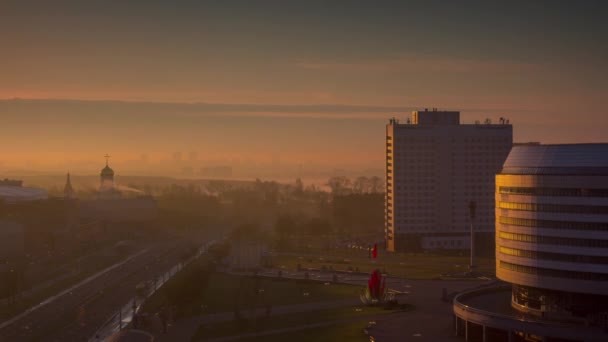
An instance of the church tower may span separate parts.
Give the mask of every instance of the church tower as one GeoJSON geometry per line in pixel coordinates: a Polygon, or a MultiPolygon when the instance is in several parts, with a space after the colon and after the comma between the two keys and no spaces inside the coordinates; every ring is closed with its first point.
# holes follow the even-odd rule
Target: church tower
{"type": "Polygon", "coordinates": [[[70,178],[70,174],[68,171],[67,176],[67,178],[66,183],[64,189],[64,199],[73,199],[74,197],[74,191],[71,182],[70,178]]]}
{"type": "Polygon", "coordinates": [[[100,191],[106,191],[113,190],[114,188],[114,171],[110,168],[108,164],[108,160],[110,156],[106,154],[105,156],[106,160],[106,166],[101,170],[100,177],[100,191]]]}

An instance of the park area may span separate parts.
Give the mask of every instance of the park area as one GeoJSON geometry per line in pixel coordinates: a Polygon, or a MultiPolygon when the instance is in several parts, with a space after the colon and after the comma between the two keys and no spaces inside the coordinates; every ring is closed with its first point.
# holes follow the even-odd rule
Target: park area
{"type": "MultiPolygon", "coordinates": [[[[275,268],[287,270],[307,270],[353,272],[369,273],[377,269],[390,276],[411,279],[456,279],[468,272],[470,259],[468,255],[447,255],[424,253],[410,254],[396,253],[392,254],[382,253],[376,258],[369,258],[367,250],[354,249],[335,249],[317,250],[313,252],[291,253],[278,253],[271,256],[271,263],[275,268]]],[[[476,273],[492,277],[495,273],[495,258],[475,258],[476,273]]]]}
{"type": "MultiPolygon", "coordinates": [[[[439,301],[442,288],[460,288],[482,283],[479,279],[467,277],[469,258],[463,255],[447,255],[423,253],[398,255],[379,253],[378,258],[369,258],[367,251],[360,249],[318,250],[299,253],[274,253],[266,256],[267,268],[257,271],[233,273],[219,264],[212,254],[202,257],[188,266],[145,303],[143,311],[149,319],[144,329],[156,335],[160,341],[184,340],[201,341],[227,341],[231,340],[254,341],[307,341],[314,337],[314,341],[357,340],[364,341],[369,340],[364,330],[374,328],[375,324],[403,316],[411,317],[421,310],[449,316],[449,308],[439,301]],[[364,305],[360,298],[366,287],[368,275],[377,270],[388,275],[392,293],[401,293],[400,297],[409,303],[376,304],[372,306],[364,305]],[[433,308],[419,308],[420,302],[428,303],[428,297],[433,299],[433,308]],[[408,296],[415,286],[416,298],[408,296]],[[160,317],[164,319],[167,323],[161,323],[160,317]]],[[[478,258],[476,272],[491,274],[494,270],[494,260],[478,258]]],[[[427,329],[426,335],[434,332],[427,329]]]]}
{"type": "Polygon", "coordinates": [[[199,288],[199,294],[186,301],[180,301],[179,308],[173,306],[170,293],[172,284],[167,284],[167,290],[161,291],[146,303],[144,309],[152,318],[143,328],[159,336],[161,341],[189,339],[193,341],[205,341],[217,339],[236,337],[246,340],[278,341],[292,338],[296,341],[305,340],[313,336],[318,340],[366,340],[363,330],[378,317],[411,310],[413,306],[403,305],[389,308],[382,305],[374,306],[365,306],[358,300],[363,287],[359,286],[309,280],[237,275],[215,272],[210,272],[207,279],[199,288]],[[166,307],[173,307],[167,334],[162,333],[163,327],[158,321],[159,315],[154,313],[162,312],[166,307]]]}
{"type": "Polygon", "coordinates": [[[242,340],[253,341],[286,341],[287,339],[297,341],[309,341],[312,337],[316,340],[331,341],[343,340],[356,341],[366,341],[366,336],[363,331],[369,324],[371,319],[372,323],[376,318],[396,312],[408,310],[409,306],[402,309],[387,309],[379,307],[355,306],[351,306],[332,308],[286,314],[262,316],[254,320],[240,321],[234,320],[213,324],[201,324],[192,339],[194,341],[203,341],[230,336],[240,336],[242,340]]]}

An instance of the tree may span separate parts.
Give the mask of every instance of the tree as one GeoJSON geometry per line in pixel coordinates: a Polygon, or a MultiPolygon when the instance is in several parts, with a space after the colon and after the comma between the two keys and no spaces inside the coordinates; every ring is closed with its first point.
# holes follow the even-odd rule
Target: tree
{"type": "Polygon", "coordinates": [[[232,189],[229,183],[225,181],[219,180],[210,180],[206,185],[206,190],[211,194],[216,195],[220,195],[232,189]]]}
{"type": "Polygon", "coordinates": [[[304,191],[304,185],[301,179],[299,178],[297,178],[295,182],[294,194],[296,197],[300,197],[303,195],[304,191]]]}
{"type": "Polygon", "coordinates": [[[254,186],[254,190],[261,195],[263,199],[267,204],[274,205],[278,203],[279,197],[279,184],[274,181],[262,181],[257,178],[254,186]]]}
{"type": "Polygon", "coordinates": [[[326,235],[331,234],[332,228],[328,221],[324,219],[318,218],[312,218],[304,225],[303,229],[307,234],[312,235],[326,235]]]}
{"type": "Polygon", "coordinates": [[[256,224],[251,223],[242,224],[237,226],[232,230],[231,235],[232,240],[255,240],[259,239],[261,234],[260,227],[256,224]]]}
{"type": "Polygon", "coordinates": [[[276,221],[274,226],[274,230],[276,234],[280,240],[284,240],[288,236],[293,233],[296,225],[295,220],[291,216],[287,215],[279,216],[276,221]]]}
{"type": "Polygon", "coordinates": [[[383,180],[379,177],[375,176],[374,176],[369,179],[370,184],[370,192],[373,193],[383,193],[385,190],[385,184],[383,180]]]}
{"type": "Polygon", "coordinates": [[[200,305],[194,306],[192,304],[201,302],[210,277],[211,272],[210,265],[200,258],[186,266],[179,272],[161,288],[168,301],[169,305],[177,307],[177,316],[186,314],[188,315],[197,314],[200,310],[200,305]]]}
{"type": "Polygon", "coordinates": [[[333,196],[337,196],[346,194],[351,192],[351,183],[350,179],[344,176],[334,176],[329,179],[326,185],[330,187],[333,196]]]}
{"type": "Polygon", "coordinates": [[[359,176],[355,181],[353,185],[353,193],[357,194],[368,193],[370,190],[370,181],[367,177],[363,176],[359,176]]]}
{"type": "Polygon", "coordinates": [[[367,193],[363,194],[354,194],[335,197],[331,204],[331,208],[332,222],[339,233],[346,233],[347,235],[358,236],[368,234],[377,234],[381,237],[384,227],[384,194],[380,193],[367,193]]]}
{"type": "Polygon", "coordinates": [[[209,247],[208,251],[209,255],[211,255],[214,261],[218,262],[219,263],[220,262],[225,258],[230,255],[231,247],[230,243],[228,241],[224,241],[224,242],[214,244],[209,247]]]}

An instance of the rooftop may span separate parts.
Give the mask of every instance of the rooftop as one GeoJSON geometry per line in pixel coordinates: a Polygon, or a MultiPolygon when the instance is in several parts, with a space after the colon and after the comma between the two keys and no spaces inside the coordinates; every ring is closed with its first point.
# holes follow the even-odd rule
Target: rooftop
{"type": "Polygon", "coordinates": [[[502,174],[587,174],[608,175],[608,143],[587,143],[583,144],[524,145],[514,145],[507,159],[504,164],[502,174]]]}
{"type": "Polygon", "coordinates": [[[43,189],[17,186],[8,186],[0,185],[0,200],[8,202],[29,201],[34,200],[47,199],[48,195],[47,191],[43,189]]]}

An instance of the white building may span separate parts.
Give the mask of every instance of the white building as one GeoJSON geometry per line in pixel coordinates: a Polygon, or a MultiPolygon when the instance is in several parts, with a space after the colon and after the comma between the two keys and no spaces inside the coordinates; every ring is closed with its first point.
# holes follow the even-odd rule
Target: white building
{"type": "Polygon", "coordinates": [[[20,185],[4,185],[0,182],[0,201],[7,203],[14,203],[18,202],[27,201],[43,200],[48,199],[48,192],[44,189],[34,188],[28,187],[24,187],[20,185]]]}
{"type": "Polygon", "coordinates": [[[386,127],[386,207],[385,220],[386,246],[389,251],[403,251],[423,249],[468,249],[470,240],[469,202],[476,201],[476,216],[473,222],[476,233],[476,250],[493,254],[494,214],[494,175],[499,172],[512,146],[512,127],[504,118],[496,125],[487,120],[483,123],[461,124],[459,111],[425,111],[412,112],[412,118],[401,124],[393,118],[386,127]]]}

